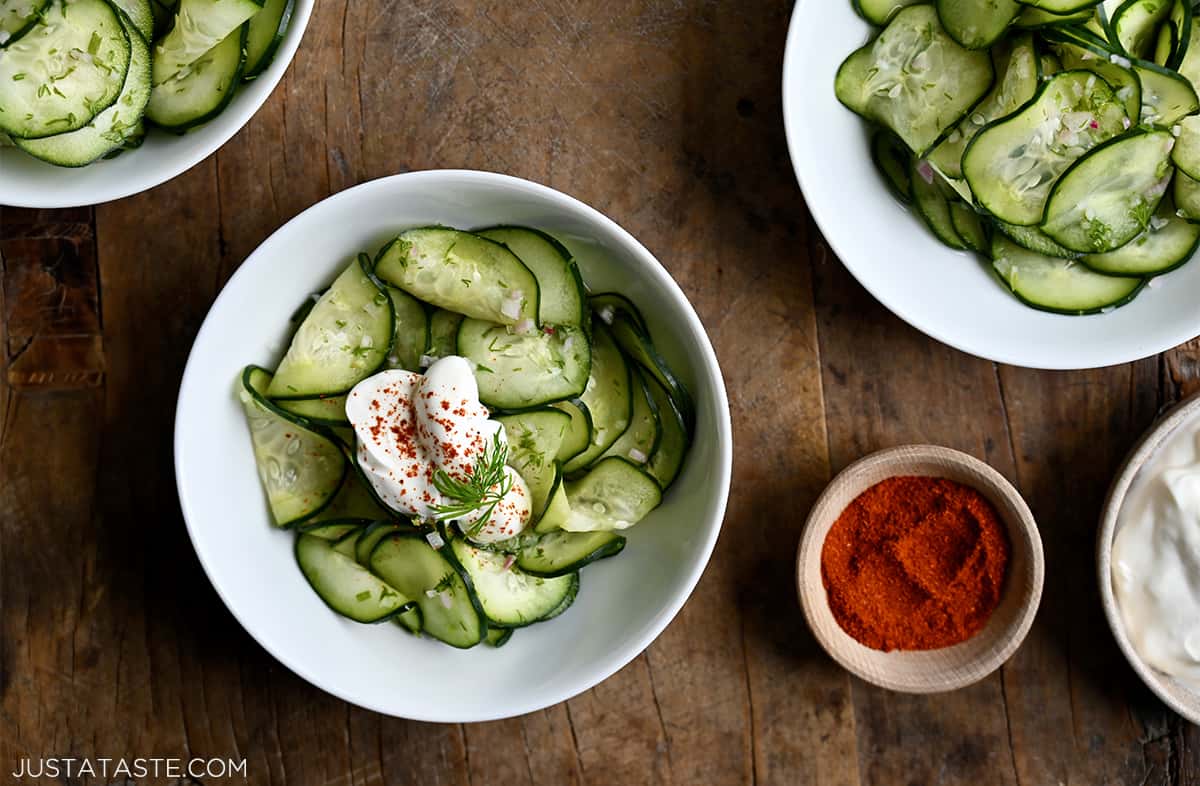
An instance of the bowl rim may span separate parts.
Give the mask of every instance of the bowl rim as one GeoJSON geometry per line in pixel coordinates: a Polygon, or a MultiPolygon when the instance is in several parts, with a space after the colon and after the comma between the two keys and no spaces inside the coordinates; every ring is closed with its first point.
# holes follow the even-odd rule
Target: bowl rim
{"type": "Polygon", "coordinates": [[[1178,701],[1164,686],[1169,676],[1148,665],[1136,651],[1126,632],[1112,586],[1111,569],[1111,553],[1119,516],[1127,495],[1141,469],[1156,455],[1161,447],[1187,422],[1200,417],[1200,392],[1196,392],[1163,410],[1129,451],[1115,476],[1107,494],[1102,509],[1096,542],[1097,576],[1105,618],[1123,656],[1145,685],[1170,708],[1193,724],[1200,724],[1200,691],[1196,697],[1196,704],[1190,707],[1178,701]]]}
{"type": "MultiPolygon", "coordinates": [[[[109,178],[108,187],[94,189],[94,196],[72,196],[77,192],[65,191],[63,199],[36,199],[17,193],[0,193],[0,205],[18,208],[43,209],[66,209],[97,206],[152,190],[180,176],[207,159],[242,131],[272,95],[291,65],[307,30],[317,0],[295,0],[295,5],[284,40],[279,45],[268,68],[238,91],[244,97],[248,86],[253,86],[255,97],[247,101],[235,95],[228,106],[215,117],[194,129],[190,129],[179,138],[194,137],[213,130],[212,138],[189,155],[182,155],[160,168],[158,174],[145,180],[109,178]]],[[[169,136],[171,132],[158,131],[169,136]]]]}
{"type": "Polygon", "coordinates": [[[213,577],[205,550],[198,546],[197,531],[180,465],[184,429],[180,415],[186,392],[202,383],[193,358],[195,347],[212,327],[207,314],[194,340],[179,384],[172,447],[177,494],[189,539],[205,574],[222,602],[250,637],[279,662],[310,684],[344,701],[383,714],[426,722],[479,722],[511,718],[559,704],[593,688],[633,661],[665,630],[692,595],[711,558],[726,512],[732,476],[733,449],[732,422],[724,379],[708,334],[683,290],[657,258],[617,222],[578,199],[553,188],[515,176],[479,170],[437,169],[402,173],[373,179],[333,194],[305,209],[270,234],[238,267],[209,307],[210,314],[245,270],[267,258],[261,251],[292,224],[305,221],[311,212],[328,203],[349,199],[351,193],[386,188],[398,181],[435,182],[442,178],[459,178],[533,193],[613,233],[619,241],[638,261],[644,273],[658,279],[682,306],[689,332],[694,335],[702,362],[694,369],[698,381],[707,380],[717,404],[712,416],[716,458],[717,503],[701,523],[706,526],[699,553],[679,586],[642,635],[621,649],[608,652],[597,666],[573,680],[567,690],[546,698],[505,707],[489,713],[469,717],[450,713],[404,711],[402,716],[393,708],[358,696],[346,696],[321,676],[300,667],[293,658],[264,639],[248,624],[240,610],[213,577]]]}
{"type": "MultiPolygon", "coordinates": [[[[876,686],[901,693],[920,694],[941,693],[959,689],[981,681],[1003,666],[1021,646],[1030,630],[1040,607],[1045,571],[1043,546],[1035,518],[1019,490],[1001,473],[989,464],[967,453],[948,447],[930,444],[904,444],[871,452],[852,462],[834,476],[813,505],[806,519],[796,554],[795,576],[798,597],[808,628],[823,650],[840,666],[861,679],[876,686]],[[824,586],[809,588],[804,579],[806,564],[814,558],[819,561],[827,529],[818,544],[816,515],[828,512],[831,500],[865,470],[891,465],[900,460],[929,460],[954,463],[976,474],[987,486],[981,493],[991,492],[1004,498],[1014,511],[1015,518],[1000,514],[1011,540],[1017,540],[1017,536],[1027,544],[1029,585],[1028,596],[1004,633],[1001,646],[985,653],[981,661],[986,667],[945,680],[920,684],[901,684],[879,674],[867,671],[854,662],[817,622],[815,604],[828,605],[824,586]]],[[[941,650],[883,653],[885,657],[892,654],[908,657],[933,656],[941,650]]]]}

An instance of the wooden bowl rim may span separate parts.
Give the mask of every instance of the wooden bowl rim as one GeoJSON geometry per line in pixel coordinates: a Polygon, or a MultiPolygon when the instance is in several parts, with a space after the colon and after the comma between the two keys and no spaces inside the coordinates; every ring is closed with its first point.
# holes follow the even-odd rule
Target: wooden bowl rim
{"type": "Polygon", "coordinates": [[[1147,687],[1173,710],[1193,724],[1200,724],[1200,693],[1147,664],[1135,650],[1126,632],[1112,587],[1111,572],[1111,552],[1118,519],[1128,493],[1138,473],[1179,428],[1200,415],[1200,392],[1182,400],[1162,413],[1133,447],[1125,459],[1115,477],[1104,502],[1097,539],[1097,575],[1103,609],[1109,626],[1122,654],[1147,687]]]}
{"type": "Polygon", "coordinates": [[[1003,475],[986,463],[963,452],[936,445],[903,445],[868,454],[843,469],[825,488],[808,515],[797,552],[796,577],[799,598],[807,624],[820,645],[839,665],[866,681],[883,688],[906,693],[937,693],[968,686],[991,674],[1012,656],[1027,635],[1039,607],[1044,577],[1044,554],[1036,521],[1020,493],[1003,475]],[[955,467],[980,481],[973,485],[993,502],[1007,528],[1014,555],[1000,607],[985,628],[965,642],[939,650],[879,652],[865,647],[840,629],[829,608],[823,581],[805,581],[805,569],[813,562],[817,571],[826,534],[846,505],[833,509],[833,501],[857,484],[864,475],[893,467],[897,469],[884,477],[911,475],[941,477],[936,471],[924,472],[916,467],[919,463],[955,467]],[[1006,624],[995,619],[1006,606],[1020,604],[1009,610],[1006,624]],[[868,658],[881,666],[872,671],[865,668],[859,662],[868,658]],[[1023,568],[1019,577],[1014,570],[1014,564],[1023,568]]]}

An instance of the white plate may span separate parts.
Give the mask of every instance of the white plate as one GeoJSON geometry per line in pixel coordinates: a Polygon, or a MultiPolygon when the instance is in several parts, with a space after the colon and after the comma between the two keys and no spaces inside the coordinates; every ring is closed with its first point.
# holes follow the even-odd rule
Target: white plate
{"type": "Polygon", "coordinates": [[[111,160],[102,160],[81,168],[58,167],[38,160],[13,147],[0,147],[0,205],[37,208],[63,208],[99,204],[145,191],[176,177],[208,157],[238,132],[264,103],[282,77],[297,51],[313,10],[314,0],[297,0],[288,30],[267,70],[251,82],[241,85],[228,106],[213,120],[181,136],[149,127],[142,147],[125,152],[111,160]]]}
{"type": "Polygon", "coordinates": [[[870,161],[865,122],[838,103],[834,93],[834,76],[843,59],[867,41],[872,28],[852,11],[850,0],[798,0],[793,11],[783,69],[783,107],[789,150],[808,207],[833,250],[858,281],[892,312],[929,336],[974,355],[1009,364],[1048,369],[1090,368],[1126,362],[1163,352],[1200,334],[1200,310],[1195,303],[1200,287],[1200,265],[1193,262],[1154,281],[1133,303],[1108,314],[1080,317],[1049,314],[1022,305],[998,283],[980,257],[944,248],[917,218],[890,195],[870,161]]]}
{"type": "Polygon", "coordinates": [[[560,702],[597,684],[633,659],[664,629],[690,595],[711,553],[722,520],[729,487],[732,455],[728,406],[718,363],[700,322],[675,282],[643,246],[604,215],[552,189],[502,175],[459,170],[401,174],[352,188],[313,206],[272,235],[241,267],[216,300],[197,337],[184,374],[176,413],[175,466],[182,508],[194,546],[211,581],[239,622],[274,656],[309,682],[350,702],[391,715],[438,722],[482,721],[527,713],[560,702]],[[621,290],[641,306],[658,345],[697,397],[698,431],[683,472],[658,510],[630,531],[624,553],[586,568],[576,605],[555,621],[518,630],[505,648],[460,651],[430,640],[413,638],[393,624],[362,626],[334,615],[307,585],[292,556],[293,534],[272,528],[253,461],[246,424],[234,391],[240,369],[250,362],[273,366],[286,344],[291,313],[312,292],[325,286],[358,250],[375,250],[403,228],[437,223],[467,227],[507,223],[526,224],[553,232],[575,252],[592,291],[621,290]]]}

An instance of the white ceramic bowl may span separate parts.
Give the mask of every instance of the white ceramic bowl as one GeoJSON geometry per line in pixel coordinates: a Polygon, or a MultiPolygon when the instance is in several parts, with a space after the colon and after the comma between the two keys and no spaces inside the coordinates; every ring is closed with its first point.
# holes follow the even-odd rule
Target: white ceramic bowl
{"type": "Polygon", "coordinates": [[[865,122],[838,103],[834,93],[834,76],[843,59],[869,39],[871,27],[853,12],[850,0],[797,0],[793,12],[783,70],[784,117],[791,158],[808,207],[836,255],[867,290],[898,316],[930,336],[963,351],[1000,362],[1046,369],[1089,368],[1127,362],[1161,352],[1200,334],[1200,310],[1195,307],[1195,292],[1200,291],[1200,266],[1195,261],[1155,281],[1134,302],[1111,313],[1084,317],[1054,315],[1025,307],[1001,286],[980,257],[946,248],[887,191],[869,156],[865,122]]]}
{"type": "Polygon", "coordinates": [[[723,517],[730,480],[732,454],[728,405],[720,369],[701,323],[674,280],[644,247],[607,217],[572,198],[529,181],[483,172],[432,171],[398,175],[360,185],[318,203],[278,230],[250,256],[220,294],[198,334],[184,374],[176,413],[175,468],[183,513],[200,561],[223,600],[248,632],[285,665],[315,685],[350,702],[390,715],[437,722],[481,721],[519,715],[563,701],[599,683],[633,659],[666,627],[691,593],[711,554],[723,517]],[[273,366],[287,343],[289,316],[310,293],[325,286],[357,250],[375,250],[403,228],[439,223],[466,228],[503,223],[525,224],[550,231],[572,248],[593,291],[621,290],[641,306],[659,348],[695,394],[698,416],[696,436],[682,473],[657,510],[630,531],[624,553],[586,568],[575,606],[558,619],[518,631],[503,649],[456,650],[431,640],[413,638],[394,625],[360,625],[334,615],[312,591],[294,563],[292,534],[272,528],[256,472],[244,417],[234,393],[237,374],[248,362],[273,366]]]}
{"type": "Polygon", "coordinates": [[[314,0],[297,0],[288,30],[268,68],[252,82],[241,85],[228,106],[213,120],[181,136],[150,128],[143,145],[109,160],[102,160],[82,168],[63,168],[39,161],[15,148],[0,146],[0,205],[37,208],[63,208],[99,204],[139,193],[171,180],[205,159],[236,134],[265,102],[289,66],[299,46],[314,6],[314,0]]]}

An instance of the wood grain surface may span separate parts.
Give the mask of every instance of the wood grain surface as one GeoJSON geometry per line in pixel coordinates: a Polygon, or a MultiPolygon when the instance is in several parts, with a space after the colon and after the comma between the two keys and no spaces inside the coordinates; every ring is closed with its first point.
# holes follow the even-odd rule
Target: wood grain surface
{"type": "Polygon", "coordinates": [[[90,210],[0,212],[0,783],[23,757],[245,757],[250,784],[537,784],[745,784],[1085,786],[1200,783],[1200,733],[1154,700],[1122,659],[1104,622],[1094,577],[1093,542],[1103,493],[1122,457],[1162,406],[1200,387],[1200,343],[1155,358],[1098,372],[1050,373],[999,366],[946,348],[901,323],[867,295],[834,258],[809,217],[791,171],[782,132],[779,77],[790,3],[723,0],[364,0],[320,0],[298,56],[270,101],[220,153],[154,191],[90,210]],[[547,183],[600,208],[642,240],[679,280],[710,332],[728,381],[737,440],[733,492],[722,538],[692,601],[648,651],[606,682],[567,703],[521,718],[482,725],[440,726],[381,717],[328,697],[280,666],[240,629],[204,578],[180,519],[172,475],[171,434],[175,395],[189,345],[221,284],[265,237],[302,209],[349,185],[396,172],[439,167],[494,169],[547,183]],[[935,697],[888,693],[851,678],[824,655],[807,631],[795,599],[793,554],[806,513],[830,475],[870,450],[909,442],[941,443],[987,460],[1021,489],[1041,524],[1047,567],[1042,609],[1024,645],[1004,668],[972,687],[935,697]]]}

